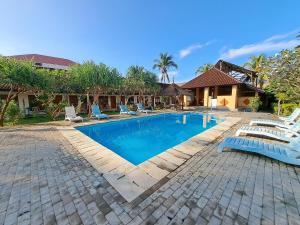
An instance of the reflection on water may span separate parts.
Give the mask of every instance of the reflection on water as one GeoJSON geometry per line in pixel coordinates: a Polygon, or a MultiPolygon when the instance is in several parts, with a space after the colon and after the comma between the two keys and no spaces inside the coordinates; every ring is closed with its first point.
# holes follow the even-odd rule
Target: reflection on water
{"type": "Polygon", "coordinates": [[[183,115],[183,124],[186,124],[187,122],[187,116],[185,115],[183,115]]]}

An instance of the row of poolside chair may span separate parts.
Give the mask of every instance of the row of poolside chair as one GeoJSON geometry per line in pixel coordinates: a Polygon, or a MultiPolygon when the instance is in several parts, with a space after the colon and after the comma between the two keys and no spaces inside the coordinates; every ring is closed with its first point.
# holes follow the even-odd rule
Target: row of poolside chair
{"type": "Polygon", "coordinates": [[[300,116],[300,108],[297,108],[290,116],[286,117],[280,117],[279,120],[273,120],[255,119],[250,122],[249,126],[244,126],[237,130],[236,136],[240,136],[242,134],[249,135],[253,135],[261,137],[265,137],[275,139],[282,142],[281,144],[269,143],[260,139],[253,139],[238,137],[229,137],[225,138],[223,142],[218,146],[218,151],[220,152],[224,151],[225,148],[260,154],[283,162],[294,165],[300,166],[300,119],[296,119],[300,116]],[[265,127],[258,127],[252,125],[257,125],[272,126],[278,129],[272,129],[265,127]]]}
{"type": "Polygon", "coordinates": [[[120,107],[120,114],[126,114],[133,115],[137,115],[138,112],[142,113],[146,113],[147,114],[153,112],[153,110],[151,109],[145,109],[144,105],[140,103],[138,103],[137,105],[136,103],[137,109],[137,111],[132,111],[128,110],[128,109],[127,105],[122,105],[118,106],[120,107]]]}
{"type": "MultiPolygon", "coordinates": [[[[130,111],[127,106],[128,105],[121,105],[119,106],[120,110],[120,114],[137,115],[137,112],[145,113],[149,113],[153,111],[151,110],[145,109],[144,105],[140,103],[138,104],[137,105],[137,111],[130,111]]],[[[84,119],[76,114],[74,106],[67,106],[69,107],[65,107],[65,120],[67,120],[73,122],[82,122],[83,120],[84,119]]],[[[92,118],[101,119],[107,119],[109,115],[102,113],[100,108],[97,104],[93,104],[91,107],[92,112],[91,115],[92,118]]]]}

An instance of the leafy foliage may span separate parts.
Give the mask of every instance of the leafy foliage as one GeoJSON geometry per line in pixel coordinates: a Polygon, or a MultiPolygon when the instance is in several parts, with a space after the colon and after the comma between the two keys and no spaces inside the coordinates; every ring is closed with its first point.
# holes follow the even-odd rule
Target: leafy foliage
{"type": "Polygon", "coordinates": [[[10,90],[9,91],[8,95],[3,104],[1,104],[0,113],[0,126],[3,126],[5,113],[9,105],[9,103],[15,99],[21,93],[31,90],[31,92],[37,92],[42,89],[47,87],[47,83],[44,74],[35,68],[32,62],[22,61],[18,61],[12,58],[0,56],[0,84],[10,90]]]}
{"type": "Polygon", "coordinates": [[[16,124],[21,117],[22,119],[22,114],[16,102],[13,100],[14,101],[10,101],[6,110],[5,115],[5,120],[12,122],[14,124],[16,124]]]}
{"type": "Polygon", "coordinates": [[[251,97],[250,100],[249,106],[251,107],[253,111],[257,111],[262,104],[262,102],[258,96],[254,96],[256,97],[251,97]]]}
{"type": "Polygon", "coordinates": [[[173,61],[173,57],[167,53],[161,53],[159,59],[154,60],[155,64],[153,65],[153,69],[159,68],[158,69],[160,70],[161,74],[161,82],[166,82],[166,79],[169,83],[170,82],[169,73],[168,75],[168,70],[173,67],[177,69],[178,67],[178,65],[173,61]]]}
{"type": "Polygon", "coordinates": [[[209,63],[205,64],[203,64],[203,65],[197,68],[195,75],[197,76],[201,74],[206,72],[214,67],[214,65],[209,63]]]}
{"type": "MultiPolygon", "coordinates": [[[[117,69],[108,67],[104,64],[97,64],[92,61],[88,61],[80,65],[73,66],[70,70],[70,74],[72,74],[73,79],[71,83],[73,87],[72,89],[78,93],[86,93],[89,97],[90,94],[94,96],[94,102],[97,103],[100,94],[110,94],[114,93],[121,88],[122,84],[122,78],[120,74],[117,69]]],[[[88,97],[87,99],[89,107],[89,112],[91,112],[91,104],[88,97]]]]}
{"type": "Polygon", "coordinates": [[[300,58],[295,51],[291,50],[284,50],[270,59],[270,66],[269,70],[271,79],[269,89],[282,100],[291,100],[298,102],[300,101],[300,58]],[[284,93],[284,99],[279,94],[284,93]]]}
{"type": "Polygon", "coordinates": [[[154,95],[158,93],[160,89],[157,83],[157,77],[154,73],[147,71],[144,67],[138,66],[133,66],[129,67],[126,75],[122,83],[122,93],[126,96],[128,96],[138,94],[141,99],[141,96],[145,94],[154,95]]]}
{"type": "Polygon", "coordinates": [[[261,55],[249,57],[251,58],[250,59],[249,62],[245,63],[245,65],[244,65],[246,68],[254,71],[257,72],[259,78],[259,82],[260,88],[263,88],[264,85],[267,80],[269,79],[267,67],[268,62],[266,56],[263,54],[259,54],[261,55]]]}

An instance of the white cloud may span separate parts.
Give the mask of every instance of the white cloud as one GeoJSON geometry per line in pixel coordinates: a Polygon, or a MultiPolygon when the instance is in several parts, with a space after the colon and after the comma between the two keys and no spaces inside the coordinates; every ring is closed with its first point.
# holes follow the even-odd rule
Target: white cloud
{"type": "Polygon", "coordinates": [[[293,31],[285,34],[275,35],[261,42],[245,45],[239,48],[236,48],[230,49],[226,51],[221,54],[220,58],[225,59],[231,59],[246,55],[248,55],[258,53],[274,51],[285,49],[290,49],[300,44],[300,40],[292,39],[289,38],[292,36],[296,36],[294,35],[300,31],[293,31]]]}
{"type": "Polygon", "coordinates": [[[183,49],[179,51],[179,56],[180,58],[184,58],[191,54],[193,52],[198,49],[200,49],[211,44],[212,42],[213,41],[208,41],[210,42],[207,42],[203,44],[195,44],[183,49]]]}

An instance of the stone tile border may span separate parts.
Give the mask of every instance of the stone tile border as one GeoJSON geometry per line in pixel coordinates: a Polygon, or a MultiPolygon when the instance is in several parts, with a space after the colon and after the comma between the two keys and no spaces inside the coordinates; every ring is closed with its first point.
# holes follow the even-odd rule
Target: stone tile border
{"type": "MultiPolygon", "coordinates": [[[[224,132],[240,121],[242,119],[235,117],[230,117],[222,118],[218,117],[225,120],[219,123],[215,126],[199,134],[194,136],[186,141],[167,150],[159,154],[136,166],[121,157],[109,149],[102,145],[75,129],[76,126],[62,126],[56,127],[60,132],[85,158],[98,172],[103,174],[104,178],[115,188],[126,201],[131,202],[143,193],[152,187],[174,170],[184,163],[190,158],[210,143],[217,139],[224,132]]],[[[80,126],[91,124],[92,123],[81,123],[80,126]]]]}

